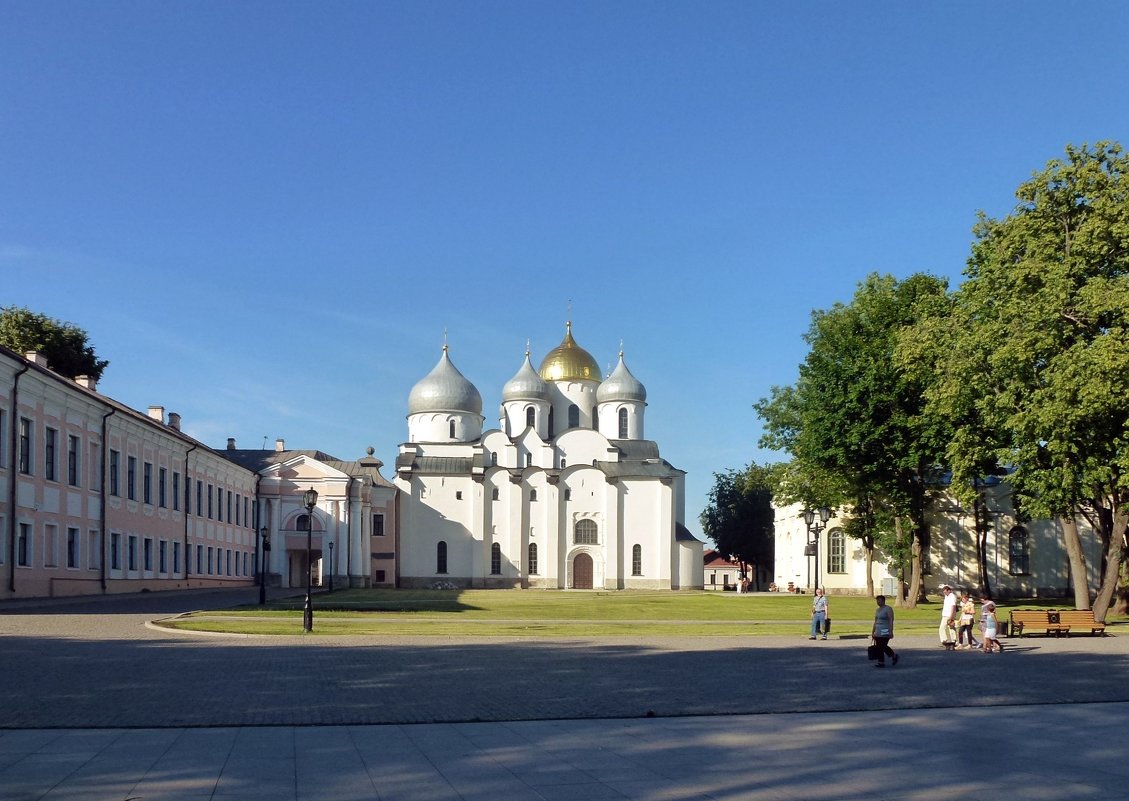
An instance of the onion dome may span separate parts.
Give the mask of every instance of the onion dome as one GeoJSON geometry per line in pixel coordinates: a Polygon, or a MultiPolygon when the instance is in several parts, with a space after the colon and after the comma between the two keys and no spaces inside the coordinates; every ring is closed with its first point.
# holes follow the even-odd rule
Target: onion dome
{"type": "Polygon", "coordinates": [[[451,362],[448,355],[448,347],[444,345],[441,358],[432,371],[415,385],[411,390],[408,401],[409,414],[428,412],[466,412],[481,415],[482,405],[481,395],[471,382],[465,378],[451,362]]]}
{"type": "Polygon", "coordinates": [[[602,376],[597,361],[585,350],[577,345],[571,334],[571,321],[566,326],[566,336],[558,347],[548,353],[542,362],[539,371],[541,377],[547,381],[558,381],[581,380],[600,381],[602,376]]]}
{"type": "Polygon", "coordinates": [[[619,355],[619,362],[608,378],[601,383],[596,394],[597,402],[606,402],[627,401],[646,402],[646,390],[642,383],[635,378],[625,364],[622,351],[619,355]]]}
{"type": "Polygon", "coordinates": [[[533,368],[529,356],[530,351],[526,350],[524,362],[517,372],[503,387],[502,396],[503,402],[509,401],[532,400],[548,400],[550,396],[550,389],[548,384],[533,368]]]}

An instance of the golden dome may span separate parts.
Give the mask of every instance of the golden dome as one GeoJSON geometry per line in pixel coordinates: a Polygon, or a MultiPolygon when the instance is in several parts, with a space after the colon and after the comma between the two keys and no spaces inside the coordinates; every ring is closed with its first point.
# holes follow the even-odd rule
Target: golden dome
{"type": "Polygon", "coordinates": [[[548,353],[540,365],[539,374],[544,380],[551,381],[586,380],[602,381],[601,372],[595,359],[585,350],[577,345],[571,334],[571,321],[566,326],[566,336],[558,347],[548,353]]]}

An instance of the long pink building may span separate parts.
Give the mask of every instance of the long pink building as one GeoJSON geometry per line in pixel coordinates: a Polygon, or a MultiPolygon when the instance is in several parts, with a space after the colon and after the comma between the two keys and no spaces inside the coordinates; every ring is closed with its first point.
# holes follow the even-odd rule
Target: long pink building
{"type": "Polygon", "coordinates": [[[379,475],[380,462],[370,456],[357,462],[339,462],[318,452],[286,451],[280,444],[273,453],[236,451],[232,440],[224,451],[213,449],[182,432],[179,415],[153,405],[144,414],[99,393],[93,381],[81,377],[72,381],[53,372],[41,354],[18,354],[0,346],[0,598],[43,597],[245,585],[258,581],[264,542],[274,541],[265,569],[268,584],[298,586],[304,583],[306,564],[312,565],[318,583],[339,575],[342,587],[393,582],[395,570],[394,525],[394,488],[379,475]],[[302,493],[311,487],[320,492],[312,517],[302,505],[302,493]],[[304,528],[311,524],[318,544],[307,564],[304,528]]]}

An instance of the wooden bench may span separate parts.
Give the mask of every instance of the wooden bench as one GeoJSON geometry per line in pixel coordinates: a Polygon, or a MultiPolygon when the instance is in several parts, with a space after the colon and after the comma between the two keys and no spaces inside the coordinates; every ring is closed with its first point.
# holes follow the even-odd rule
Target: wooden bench
{"type": "Polygon", "coordinates": [[[1105,623],[1096,621],[1092,610],[1063,610],[1058,613],[1060,625],[1065,626],[1068,635],[1076,633],[1087,633],[1091,635],[1105,635],[1105,623]]]}
{"type": "Polygon", "coordinates": [[[1063,627],[1057,620],[1052,624],[1051,610],[1035,610],[1023,609],[1021,610],[1011,610],[1009,616],[1010,621],[1009,630],[1009,636],[1018,636],[1022,637],[1032,633],[1042,633],[1048,636],[1053,633],[1057,636],[1062,633],[1063,627]]]}
{"type": "Polygon", "coordinates": [[[1092,610],[1030,610],[1025,609],[1010,611],[1009,636],[1026,636],[1033,633],[1042,633],[1047,636],[1053,635],[1058,636],[1064,634],[1068,636],[1073,632],[1104,635],[1105,623],[1095,621],[1092,610]]]}

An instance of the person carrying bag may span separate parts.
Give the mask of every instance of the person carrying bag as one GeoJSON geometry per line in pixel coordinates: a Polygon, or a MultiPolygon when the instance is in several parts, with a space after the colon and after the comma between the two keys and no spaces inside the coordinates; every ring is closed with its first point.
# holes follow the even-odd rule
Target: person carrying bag
{"type": "Polygon", "coordinates": [[[868,657],[877,661],[874,667],[885,668],[885,655],[891,656],[893,666],[898,665],[899,655],[889,647],[889,642],[894,636],[894,616],[893,609],[885,604],[885,596],[879,594],[876,598],[877,608],[872,629],[872,636],[873,644],[868,647],[868,657]]]}

